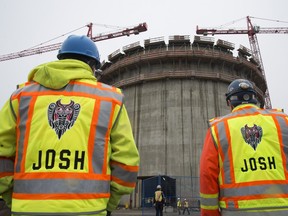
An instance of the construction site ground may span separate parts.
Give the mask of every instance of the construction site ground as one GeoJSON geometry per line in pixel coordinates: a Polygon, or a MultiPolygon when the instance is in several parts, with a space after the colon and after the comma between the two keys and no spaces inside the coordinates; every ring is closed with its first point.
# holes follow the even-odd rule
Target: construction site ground
{"type": "MultiPolygon", "coordinates": [[[[155,216],[156,214],[156,212],[154,208],[136,209],[130,209],[120,208],[122,209],[118,209],[112,212],[112,216],[155,216]]],[[[163,211],[163,216],[178,216],[179,214],[176,209],[174,209],[171,207],[165,207],[163,211]]],[[[200,216],[200,213],[199,209],[190,209],[190,215],[195,216],[200,216]]],[[[188,215],[188,213],[186,210],[185,215],[188,215]]],[[[181,215],[183,215],[183,212],[181,212],[181,215]]]]}

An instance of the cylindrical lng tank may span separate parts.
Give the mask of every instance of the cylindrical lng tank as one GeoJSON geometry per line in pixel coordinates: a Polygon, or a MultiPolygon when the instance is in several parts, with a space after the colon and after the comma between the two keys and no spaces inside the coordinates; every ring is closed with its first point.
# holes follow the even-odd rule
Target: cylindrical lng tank
{"type": "MultiPolygon", "coordinates": [[[[234,51],[234,44],[221,40],[214,42],[214,37],[206,37],[194,36],[193,42],[188,35],[177,36],[170,36],[167,43],[163,37],[144,40],[144,46],[138,42],[125,46],[111,54],[102,66],[103,72],[99,81],[121,88],[125,95],[125,102],[131,122],[136,143],[140,153],[141,159],[139,175],[139,179],[156,176],[189,177],[193,185],[191,193],[199,195],[199,161],[208,124],[208,120],[216,116],[227,114],[230,110],[226,103],[225,96],[229,83],[236,78],[245,78],[250,80],[255,84],[261,105],[264,103],[263,97],[267,87],[266,82],[256,62],[251,57],[250,50],[242,46],[234,51]]],[[[178,188],[175,196],[179,196],[178,188]]]]}

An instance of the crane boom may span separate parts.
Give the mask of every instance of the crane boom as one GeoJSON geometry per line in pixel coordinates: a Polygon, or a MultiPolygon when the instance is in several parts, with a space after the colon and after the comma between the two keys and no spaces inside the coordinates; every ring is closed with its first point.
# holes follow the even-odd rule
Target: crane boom
{"type": "Polygon", "coordinates": [[[44,46],[36,48],[28,49],[18,52],[8,54],[0,56],[0,61],[4,61],[14,59],[23,57],[32,55],[39,54],[47,52],[56,50],[60,48],[62,43],[61,41],[60,43],[44,46]]]}
{"type": "Polygon", "coordinates": [[[249,16],[247,16],[247,29],[225,29],[227,30],[212,28],[202,28],[196,27],[196,34],[208,35],[223,34],[247,34],[249,39],[251,51],[253,56],[255,60],[258,64],[262,73],[263,76],[266,83],[267,88],[265,94],[265,107],[270,109],[272,106],[269,93],[268,88],[264,67],[261,55],[257,37],[256,34],[288,34],[288,27],[269,27],[261,28],[258,26],[253,26],[253,25],[249,16]]]}
{"type": "MultiPolygon", "coordinates": [[[[138,33],[142,32],[147,31],[147,24],[145,23],[141,23],[138,25],[134,27],[125,29],[120,31],[104,34],[100,34],[94,37],[92,37],[92,23],[86,26],[89,28],[87,35],[88,36],[95,42],[101,41],[118,37],[134,35],[140,34],[138,33]]],[[[4,61],[23,57],[32,55],[39,54],[52,51],[57,50],[61,47],[62,43],[62,42],[54,44],[24,50],[19,52],[12,53],[0,56],[0,61],[4,61]]]]}
{"type": "MultiPolygon", "coordinates": [[[[249,30],[243,30],[229,29],[223,30],[217,29],[211,28],[213,29],[200,29],[197,25],[196,29],[196,33],[199,34],[206,35],[223,34],[249,34],[249,30]]],[[[270,27],[261,28],[257,29],[258,27],[255,29],[255,33],[260,34],[273,34],[277,33],[284,34],[288,34],[288,28],[283,27],[275,28],[268,28],[270,27]]]]}

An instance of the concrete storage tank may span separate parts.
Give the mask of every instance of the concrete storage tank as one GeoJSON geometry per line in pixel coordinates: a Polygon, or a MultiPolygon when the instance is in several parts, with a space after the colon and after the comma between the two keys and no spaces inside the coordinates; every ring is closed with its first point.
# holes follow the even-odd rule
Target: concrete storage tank
{"type": "MultiPolygon", "coordinates": [[[[267,87],[266,82],[255,62],[251,57],[250,50],[242,46],[238,50],[238,57],[233,55],[234,44],[219,39],[215,44],[213,37],[206,37],[194,36],[193,43],[187,35],[169,36],[168,44],[163,37],[144,40],[144,47],[138,42],[125,46],[108,56],[108,61],[103,63],[102,68],[103,72],[100,81],[122,88],[125,95],[125,104],[127,108],[133,129],[134,135],[141,157],[139,179],[155,176],[193,177],[189,180],[193,186],[189,189],[189,193],[199,196],[199,160],[205,135],[208,125],[207,121],[211,118],[229,113],[230,111],[224,96],[229,83],[236,78],[246,78],[255,83],[257,92],[262,106],[264,103],[263,96],[267,87]]],[[[175,195],[179,196],[179,184],[175,195]]],[[[186,193],[184,188],[181,193],[186,193]]]]}

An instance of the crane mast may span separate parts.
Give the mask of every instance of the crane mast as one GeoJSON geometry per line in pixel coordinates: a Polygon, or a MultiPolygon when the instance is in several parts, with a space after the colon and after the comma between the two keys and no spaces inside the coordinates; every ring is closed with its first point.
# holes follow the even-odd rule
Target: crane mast
{"type": "Polygon", "coordinates": [[[269,92],[268,87],[266,76],[262,59],[259,46],[258,40],[256,34],[260,30],[256,27],[253,27],[249,16],[247,16],[247,20],[248,36],[252,53],[252,57],[253,55],[256,61],[259,66],[263,76],[266,83],[267,88],[266,88],[264,100],[265,100],[265,108],[271,109],[272,107],[272,105],[269,92]]]}
{"type": "MultiPolygon", "coordinates": [[[[123,30],[112,32],[105,34],[100,34],[94,37],[92,37],[92,23],[91,23],[87,25],[88,29],[87,36],[89,37],[95,42],[111,39],[124,36],[136,35],[140,33],[141,32],[147,31],[147,24],[145,23],[141,23],[138,25],[131,28],[127,28],[123,30]]],[[[32,55],[41,54],[43,53],[52,51],[57,50],[61,47],[62,43],[63,42],[61,42],[53,44],[24,50],[19,52],[12,53],[0,56],[0,62],[3,61],[19,58],[32,55]]]]}
{"type": "Polygon", "coordinates": [[[196,33],[199,34],[207,35],[224,34],[247,34],[249,39],[250,46],[252,53],[252,54],[260,69],[266,83],[267,88],[265,94],[265,108],[271,109],[273,107],[272,106],[269,93],[264,67],[261,55],[257,37],[256,34],[287,34],[288,32],[288,28],[286,27],[261,28],[258,26],[253,26],[253,25],[249,16],[246,17],[247,21],[247,29],[231,29],[221,30],[213,28],[202,28],[200,29],[197,25],[196,29],[196,33]]]}

